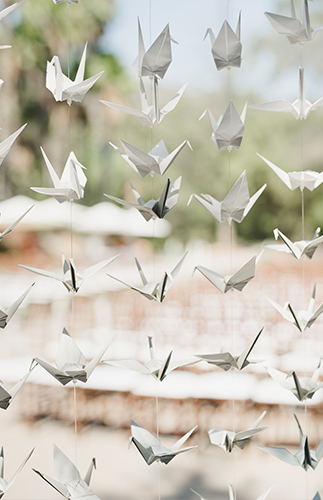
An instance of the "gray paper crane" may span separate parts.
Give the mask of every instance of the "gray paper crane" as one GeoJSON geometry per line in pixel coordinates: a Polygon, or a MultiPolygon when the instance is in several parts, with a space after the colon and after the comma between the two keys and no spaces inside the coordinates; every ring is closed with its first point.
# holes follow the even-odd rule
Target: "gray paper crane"
{"type": "Polygon", "coordinates": [[[5,328],[27,295],[35,283],[33,283],[12,305],[6,308],[3,307],[0,311],[0,328],[5,328]]]}
{"type": "Polygon", "coordinates": [[[88,471],[82,480],[79,470],[55,444],[54,446],[54,479],[34,469],[33,470],[49,484],[59,493],[68,500],[77,500],[81,499],[86,500],[99,500],[97,496],[92,491],[89,486],[93,470],[96,466],[96,462],[94,458],[92,458],[88,471]]]}
{"type": "Polygon", "coordinates": [[[60,203],[67,201],[71,201],[78,200],[84,197],[84,189],[87,182],[87,179],[83,171],[85,168],[77,159],[74,153],[72,151],[69,155],[62,173],[61,178],[59,178],[43,149],[40,148],[46,164],[53,186],[52,188],[32,187],[30,188],[34,191],[45,195],[49,195],[56,199],[60,203]]]}
{"type": "Polygon", "coordinates": [[[164,218],[171,209],[177,204],[182,177],[180,175],[173,183],[172,179],[168,178],[162,193],[158,200],[152,199],[147,202],[144,201],[138,192],[130,182],[130,184],[134,195],[138,203],[129,202],[113,196],[105,194],[106,197],[120,204],[129,208],[136,208],[147,221],[158,218],[160,219],[164,218]]]}
{"type": "Polygon", "coordinates": [[[280,239],[284,244],[266,245],[266,248],[288,253],[292,255],[297,259],[300,259],[304,254],[307,258],[311,259],[319,245],[323,242],[323,236],[320,236],[320,232],[321,228],[319,226],[315,232],[314,237],[310,240],[302,240],[293,242],[287,238],[278,228],[274,229],[274,235],[276,240],[280,239]]]}
{"type": "Polygon", "coordinates": [[[298,188],[302,191],[306,188],[311,191],[318,187],[323,181],[323,172],[318,173],[318,172],[310,170],[302,171],[296,171],[286,172],[262,156],[258,152],[257,154],[274,172],[284,183],[290,190],[294,190],[298,188]]]}
{"type": "Polygon", "coordinates": [[[272,368],[267,368],[269,375],[278,383],[284,388],[290,391],[299,401],[303,401],[307,399],[312,399],[314,395],[317,391],[323,387],[323,383],[317,384],[321,369],[321,364],[322,358],[321,358],[311,378],[305,378],[299,379],[295,371],[293,369],[287,374],[276,369],[272,368]]]}
{"type": "Polygon", "coordinates": [[[238,447],[239,449],[243,450],[244,448],[254,436],[262,432],[268,428],[268,426],[262,427],[257,427],[266,414],[265,410],[260,416],[247,430],[239,432],[235,432],[226,430],[210,429],[208,431],[209,437],[212,444],[218,446],[224,450],[228,452],[232,452],[234,447],[238,447]]]}
{"type": "Polygon", "coordinates": [[[310,328],[315,321],[323,312],[323,302],[314,310],[316,290],[316,284],[313,289],[312,297],[311,297],[308,308],[307,310],[302,310],[297,313],[292,306],[290,302],[285,302],[284,306],[280,305],[268,297],[266,295],[266,298],[281,315],[288,321],[294,323],[300,332],[304,332],[306,328],[310,328]]]}
{"type": "Polygon", "coordinates": [[[85,67],[87,48],[87,42],[86,42],[81,59],[74,82],[63,74],[58,56],[54,56],[50,62],[47,62],[46,83],[46,88],[51,91],[56,101],[62,101],[66,100],[69,106],[74,102],[82,102],[86,94],[101,76],[104,71],[84,80],[85,67]]]}
{"type": "Polygon", "coordinates": [[[317,32],[323,29],[322,25],[320,28],[313,29],[311,26],[309,13],[308,0],[303,0],[303,20],[299,21],[296,16],[295,6],[293,0],[291,0],[291,16],[289,17],[267,12],[265,14],[270,23],[279,34],[286,36],[290,43],[294,44],[298,43],[302,44],[312,40],[317,32]]]}
{"type": "Polygon", "coordinates": [[[31,367],[27,374],[14,385],[11,389],[7,389],[3,383],[4,382],[0,381],[0,408],[5,410],[6,409],[7,409],[12,402],[15,397],[29,377],[34,368],[35,367],[31,367]]]}
{"type": "Polygon", "coordinates": [[[323,107],[323,98],[319,99],[312,104],[307,100],[305,96],[304,75],[304,68],[299,67],[299,85],[298,98],[292,103],[284,99],[277,100],[268,102],[251,105],[248,107],[255,109],[267,111],[280,112],[290,113],[297,119],[306,119],[312,111],[323,107]]]}
{"type": "Polygon", "coordinates": [[[320,443],[315,451],[309,448],[308,437],[307,435],[303,434],[303,432],[297,417],[294,413],[294,416],[298,426],[300,435],[300,447],[299,451],[295,454],[293,454],[284,448],[276,447],[258,447],[267,453],[291,465],[296,466],[300,466],[306,471],[310,468],[315,469],[323,456],[323,439],[320,443]]]}
{"type": "Polygon", "coordinates": [[[255,275],[255,267],[262,254],[262,252],[258,257],[254,256],[235,273],[231,275],[223,275],[215,272],[202,266],[196,266],[193,273],[197,270],[206,278],[222,293],[226,293],[230,290],[235,290],[242,291],[255,275]]]}
{"type": "Polygon", "coordinates": [[[180,88],[168,102],[161,108],[160,107],[158,94],[156,89],[152,94],[148,93],[142,78],[140,78],[140,88],[141,110],[136,109],[102,100],[100,100],[101,103],[113,109],[115,109],[137,117],[143,126],[149,125],[151,128],[155,123],[159,124],[168,113],[175,109],[183,94],[186,88],[187,84],[180,88]]]}
{"type": "Polygon", "coordinates": [[[55,362],[56,366],[53,366],[39,358],[34,358],[33,365],[37,363],[64,386],[73,380],[74,381],[78,380],[84,383],[86,383],[92,373],[101,360],[106,351],[111,343],[111,340],[88,364],[85,357],[74,340],[64,327],[61,337],[58,351],[55,362]]]}
{"type": "Polygon", "coordinates": [[[155,300],[161,303],[164,299],[167,293],[177,278],[185,258],[187,254],[187,251],[178,263],[170,273],[164,272],[163,278],[159,281],[155,282],[149,282],[146,277],[141,266],[136,258],[135,259],[136,264],[143,286],[141,289],[139,288],[124,282],[117,278],[108,274],[108,276],[123,284],[129,288],[139,293],[145,297],[149,300],[155,300]]]}
{"type": "Polygon", "coordinates": [[[215,365],[222,369],[226,371],[233,369],[241,370],[250,364],[254,364],[258,361],[249,361],[248,357],[250,355],[264,328],[264,326],[258,333],[249,346],[238,356],[234,356],[229,352],[222,349],[220,353],[210,354],[199,354],[195,356],[200,360],[205,361],[210,364],[215,365]]]}
{"type": "Polygon", "coordinates": [[[186,140],[181,143],[175,150],[169,153],[163,140],[160,141],[148,154],[120,139],[120,141],[125,151],[123,151],[113,144],[109,143],[135,171],[142,177],[144,177],[149,174],[152,176],[156,173],[162,176],[168,169],[185,146],[187,144],[192,151],[190,143],[186,140]]]}
{"type": "Polygon", "coordinates": [[[84,270],[82,275],[78,274],[73,259],[66,260],[64,254],[62,256],[62,262],[63,272],[61,276],[53,272],[48,271],[19,264],[19,266],[27,270],[45,277],[51,278],[61,282],[69,292],[77,293],[79,289],[85,280],[91,277],[100,270],[115,260],[119,255],[117,255],[109,259],[100,262],[84,270]]]}
{"type": "Polygon", "coordinates": [[[245,118],[248,105],[248,100],[245,104],[241,116],[238,113],[232,101],[231,100],[223,116],[222,114],[217,122],[209,109],[205,110],[199,119],[201,120],[206,114],[208,114],[213,132],[212,133],[211,137],[216,146],[219,150],[227,148],[229,152],[234,148],[239,150],[243,138],[245,127],[245,118]]]}
{"type": "Polygon", "coordinates": [[[221,202],[217,200],[210,195],[206,194],[202,194],[203,198],[195,194],[191,195],[187,204],[188,206],[194,197],[218,222],[222,223],[227,220],[230,225],[233,220],[239,223],[242,222],[249,212],[268,184],[264,184],[251,198],[249,192],[246,171],[244,171],[229,192],[221,202]]]}
{"type": "Polygon", "coordinates": [[[207,29],[204,39],[209,35],[210,37],[212,48],[211,50],[214,61],[218,71],[225,68],[230,69],[231,67],[235,67],[239,68],[241,65],[241,58],[242,48],[240,32],[241,32],[241,10],[239,16],[239,17],[235,33],[229,23],[225,20],[216,38],[211,28],[207,29]]]}
{"type": "Polygon", "coordinates": [[[131,429],[132,435],[129,442],[129,447],[132,441],[134,445],[135,445],[147,464],[150,465],[154,462],[157,461],[167,464],[177,455],[195,448],[198,446],[185,447],[181,449],[181,447],[191,435],[197,427],[197,425],[193,428],[180,439],[171,447],[167,448],[161,444],[160,440],[158,439],[148,431],[135,422],[131,420],[131,429]]]}
{"type": "MultiPolygon", "coordinates": [[[[273,487],[273,485],[270,487],[257,498],[257,500],[266,500],[267,497],[273,487]]],[[[232,485],[228,485],[229,495],[229,500],[236,500],[236,496],[233,488],[232,485]]],[[[197,492],[191,488],[190,488],[192,492],[196,494],[200,499],[201,500],[207,500],[203,497],[197,492]]],[[[317,499],[312,499],[315,500],[319,500],[317,499]]]]}
{"type": "Polygon", "coordinates": [[[30,458],[34,450],[34,449],[29,453],[15,473],[8,482],[4,478],[4,451],[2,446],[1,450],[0,455],[0,499],[3,497],[8,490],[13,484],[17,478],[17,477],[27,462],[30,458]]]}
{"type": "Polygon", "coordinates": [[[169,373],[178,368],[194,364],[200,362],[196,358],[192,358],[184,360],[179,360],[171,361],[173,351],[171,351],[166,358],[162,361],[156,358],[153,343],[152,337],[148,336],[149,349],[150,353],[150,359],[148,362],[144,363],[134,359],[114,360],[104,360],[101,362],[114,366],[132,370],[140,373],[149,374],[159,381],[162,382],[169,373]]]}

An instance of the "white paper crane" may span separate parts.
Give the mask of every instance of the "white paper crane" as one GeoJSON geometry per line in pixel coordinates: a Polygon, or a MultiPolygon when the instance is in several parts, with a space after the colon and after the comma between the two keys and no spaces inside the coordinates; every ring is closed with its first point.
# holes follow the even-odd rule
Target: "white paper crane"
{"type": "Polygon", "coordinates": [[[9,234],[19,223],[27,214],[33,207],[35,205],[32,205],[27,211],[14,222],[6,229],[1,233],[0,231],[0,242],[1,242],[3,238],[9,234]]]}
{"type": "Polygon", "coordinates": [[[78,469],[58,447],[54,444],[54,479],[34,469],[33,470],[65,498],[69,500],[100,500],[92,491],[89,486],[93,470],[96,466],[96,462],[94,458],[92,459],[88,470],[83,479],[82,479],[78,469]]]}
{"type": "Polygon", "coordinates": [[[19,266],[27,270],[40,275],[54,279],[61,282],[69,292],[77,293],[80,287],[86,279],[91,277],[100,270],[107,265],[114,261],[119,255],[117,255],[109,259],[100,262],[84,270],[82,275],[78,274],[75,267],[74,261],[75,260],[71,259],[67,262],[63,253],[62,258],[63,274],[59,275],[53,272],[46,271],[41,269],[31,267],[19,264],[19,266]]]}
{"type": "Polygon", "coordinates": [[[84,79],[87,45],[86,43],[74,82],[69,78],[63,74],[58,56],[54,56],[50,62],[47,62],[46,82],[46,87],[51,91],[56,101],[62,101],[67,100],[68,105],[72,105],[72,101],[77,102],[82,102],[86,94],[105,71],[103,71],[85,80],[84,79]]]}
{"type": "MultiPolygon", "coordinates": [[[[257,500],[266,500],[266,499],[273,487],[273,485],[270,487],[257,498],[257,500]]],[[[229,495],[229,500],[236,500],[236,496],[233,488],[232,485],[228,485],[229,495]]],[[[201,500],[207,500],[203,497],[197,492],[191,488],[190,488],[192,492],[196,494],[200,499],[201,500]]],[[[320,500],[318,499],[314,499],[313,497],[313,500],[320,500]]]]}
{"type": "Polygon", "coordinates": [[[281,99],[273,101],[252,105],[249,106],[250,108],[267,111],[280,112],[290,113],[297,119],[306,119],[312,111],[323,107],[323,98],[319,99],[312,104],[307,100],[305,96],[304,75],[304,68],[299,67],[299,85],[298,98],[294,102],[290,102],[285,99],[281,99]]]}
{"type": "Polygon", "coordinates": [[[226,430],[210,429],[208,431],[209,437],[212,444],[218,446],[224,450],[228,452],[232,452],[234,447],[238,447],[239,449],[243,450],[244,448],[254,436],[262,432],[268,428],[268,426],[258,427],[259,424],[266,414],[265,410],[260,416],[248,429],[244,431],[236,432],[226,430]]]}
{"type": "Polygon", "coordinates": [[[30,458],[34,450],[34,449],[29,453],[15,473],[8,482],[4,478],[4,451],[2,446],[1,450],[0,455],[0,497],[1,499],[4,495],[13,484],[15,481],[17,477],[27,462],[30,458]]]}
{"type": "Polygon", "coordinates": [[[0,381],[0,408],[5,410],[6,409],[7,409],[12,402],[15,397],[29,377],[34,368],[35,367],[31,367],[26,375],[15,384],[11,389],[7,389],[3,383],[4,382],[0,381]]]}
{"type": "Polygon", "coordinates": [[[280,239],[284,244],[266,245],[266,248],[288,253],[292,255],[297,259],[300,259],[304,254],[307,258],[312,259],[313,255],[320,244],[323,243],[323,236],[320,236],[320,232],[321,228],[319,226],[315,232],[314,237],[310,240],[302,240],[293,242],[278,229],[274,229],[273,233],[276,240],[280,239]]]}
{"type": "Polygon", "coordinates": [[[19,128],[19,129],[4,140],[0,143],[0,166],[9,152],[14,142],[19,135],[24,129],[27,125],[28,124],[24,124],[23,126],[19,128]]]}
{"type": "Polygon", "coordinates": [[[227,148],[229,152],[234,148],[239,150],[243,138],[245,127],[245,118],[248,105],[248,100],[246,103],[240,116],[231,100],[224,114],[219,117],[218,123],[215,119],[212,113],[209,109],[205,110],[199,119],[201,120],[206,114],[208,114],[213,132],[212,133],[211,137],[216,146],[219,150],[227,148]]]}
{"type": "Polygon", "coordinates": [[[84,383],[86,383],[92,373],[101,360],[106,351],[111,343],[111,340],[88,364],[85,357],[74,340],[64,327],[61,337],[58,351],[55,362],[56,366],[53,366],[39,358],[34,358],[33,363],[37,363],[64,386],[72,380],[76,382],[78,380],[84,383]]]}
{"type": "Polygon", "coordinates": [[[162,175],[165,173],[186,145],[192,150],[190,143],[186,140],[181,143],[176,149],[169,153],[163,140],[162,140],[147,154],[128,143],[120,139],[120,141],[125,151],[121,150],[111,142],[109,143],[122,157],[142,178],[149,174],[152,176],[156,173],[162,175]]]}
{"type": "Polygon", "coordinates": [[[161,444],[160,440],[158,439],[148,431],[135,422],[131,420],[131,429],[132,435],[129,441],[129,447],[132,441],[147,464],[150,465],[154,462],[157,461],[167,464],[178,454],[191,450],[198,446],[192,446],[180,449],[181,447],[191,435],[197,427],[197,425],[193,428],[180,439],[171,447],[167,448],[161,444]]]}
{"type": "Polygon", "coordinates": [[[0,310],[0,328],[5,328],[27,295],[35,283],[32,283],[32,285],[16,300],[13,304],[8,307],[2,307],[0,310]]]}
{"type": "Polygon", "coordinates": [[[211,52],[218,71],[225,68],[229,69],[232,67],[240,68],[241,64],[242,45],[241,42],[241,10],[239,16],[239,17],[235,33],[229,23],[225,20],[216,38],[211,28],[208,28],[205,35],[204,40],[209,34],[212,47],[211,52]]]}

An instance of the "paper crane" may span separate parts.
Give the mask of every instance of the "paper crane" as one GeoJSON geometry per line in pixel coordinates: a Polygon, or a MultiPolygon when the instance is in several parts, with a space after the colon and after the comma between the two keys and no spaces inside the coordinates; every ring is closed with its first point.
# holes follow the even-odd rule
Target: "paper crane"
{"type": "Polygon", "coordinates": [[[171,447],[167,448],[161,444],[160,440],[155,437],[148,431],[135,422],[131,420],[131,427],[132,435],[129,441],[129,447],[132,441],[148,465],[151,465],[153,462],[158,461],[167,464],[178,454],[191,450],[198,446],[192,446],[180,449],[180,448],[192,434],[197,427],[197,425],[193,428],[180,439],[171,447]]]}
{"type": "Polygon", "coordinates": [[[310,300],[309,305],[307,310],[302,310],[296,313],[290,302],[286,302],[283,307],[281,306],[270,298],[266,296],[266,298],[285,319],[295,324],[300,332],[304,332],[306,328],[310,328],[317,318],[322,314],[323,310],[323,303],[320,304],[318,308],[314,311],[316,288],[316,284],[313,290],[312,297],[310,300]]]}
{"type": "Polygon", "coordinates": [[[34,469],[33,470],[65,498],[69,500],[75,500],[79,499],[90,500],[99,500],[98,498],[89,487],[90,482],[93,470],[96,466],[96,462],[94,458],[92,459],[88,470],[83,480],[78,469],[58,447],[54,444],[54,479],[34,469]]]}
{"type": "Polygon", "coordinates": [[[135,258],[136,265],[141,279],[143,284],[143,288],[138,288],[134,286],[128,284],[115,277],[108,274],[108,276],[123,284],[133,290],[138,292],[145,297],[150,300],[155,300],[161,303],[164,299],[167,293],[177,278],[185,258],[187,254],[187,251],[178,263],[171,272],[172,273],[165,272],[163,277],[160,281],[156,282],[148,282],[148,281],[137,259],[135,258]]]}
{"type": "MultiPolygon", "coordinates": [[[[270,487],[257,498],[257,500],[266,500],[267,497],[273,487],[273,485],[270,487]]],[[[229,495],[229,500],[236,500],[236,496],[233,488],[232,485],[228,485],[229,495]]],[[[196,494],[200,499],[201,500],[207,500],[203,497],[197,492],[191,488],[190,488],[192,492],[196,494]]],[[[319,500],[317,499],[312,499],[315,500],[319,500]]]]}
{"type": "Polygon", "coordinates": [[[129,208],[136,208],[147,221],[158,218],[160,219],[164,218],[171,209],[177,204],[182,177],[180,175],[173,183],[172,179],[168,178],[166,184],[160,197],[156,200],[152,199],[145,203],[144,201],[131,183],[130,184],[135,197],[138,203],[129,202],[113,196],[105,194],[106,197],[116,202],[129,208]]]}
{"type": "Polygon", "coordinates": [[[222,202],[220,202],[208,194],[202,194],[203,198],[195,194],[191,195],[187,204],[188,206],[194,197],[218,222],[222,223],[227,220],[230,226],[233,220],[239,223],[242,222],[262,193],[268,184],[264,184],[250,199],[246,171],[244,171],[226,196],[222,202]]]}
{"type": "Polygon", "coordinates": [[[12,402],[15,397],[29,377],[34,368],[35,367],[31,367],[27,374],[14,385],[10,390],[6,388],[4,384],[0,380],[0,408],[5,410],[6,409],[7,409],[12,402]]]}
{"type": "Polygon", "coordinates": [[[297,259],[300,259],[304,254],[307,258],[311,259],[319,245],[323,242],[323,236],[319,236],[321,228],[319,226],[315,232],[314,237],[310,240],[304,240],[293,242],[286,237],[278,228],[274,229],[274,235],[276,240],[280,239],[285,244],[267,245],[266,244],[266,248],[288,253],[292,255],[297,259]]]}
{"type": "Polygon", "coordinates": [[[269,102],[262,103],[249,106],[250,108],[267,111],[280,112],[290,113],[297,119],[306,119],[312,111],[323,107],[323,98],[319,99],[312,104],[307,100],[305,96],[304,77],[304,68],[299,67],[299,87],[298,98],[292,103],[284,99],[277,100],[269,102]]]}
{"type": "Polygon", "coordinates": [[[63,253],[62,258],[63,274],[59,275],[55,273],[19,264],[19,266],[27,270],[43,276],[51,278],[61,282],[69,292],[77,293],[80,287],[86,279],[91,277],[100,270],[107,265],[114,261],[119,255],[114,256],[114,257],[100,262],[88,268],[83,271],[83,275],[78,274],[75,267],[74,261],[75,260],[71,259],[67,262],[63,253]]]}
{"type": "Polygon", "coordinates": [[[74,82],[63,74],[58,56],[54,56],[50,62],[47,62],[46,83],[46,88],[51,91],[56,101],[62,101],[67,100],[68,105],[72,105],[72,101],[77,102],[82,102],[86,94],[100,77],[103,73],[103,71],[85,80],[84,79],[87,46],[86,42],[80,63],[74,82]]]}
{"type": "Polygon", "coordinates": [[[28,124],[25,124],[12,134],[3,141],[0,144],[0,166],[9,152],[14,142],[19,135],[24,129],[27,125],[28,124]]]}
{"type": "Polygon", "coordinates": [[[16,479],[19,474],[27,462],[30,458],[34,450],[33,448],[32,450],[29,454],[24,460],[18,469],[8,482],[4,478],[4,451],[2,446],[1,450],[0,455],[0,499],[1,499],[11,486],[12,486],[16,479]]]}
{"type": "Polygon", "coordinates": [[[199,119],[201,120],[206,114],[208,114],[213,132],[212,133],[211,137],[216,146],[219,150],[227,148],[229,152],[234,148],[239,150],[240,148],[243,137],[245,128],[244,124],[248,105],[248,100],[245,104],[241,115],[240,117],[232,101],[231,100],[223,116],[221,115],[217,123],[212,113],[209,109],[205,110],[199,119]]]}
{"type": "Polygon", "coordinates": [[[196,269],[205,277],[222,293],[226,293],[230,290],[235,290],[242,291],[244,288],[255,275],[255,268],[256,264],[259,260],[263,252],[258,256],[254,256],[235,273],[232,275],[222,275],[213,271],[202,266],[196,266],[193,272],[193,275],[196,269]]]}
{"type": "Polygon", "coordinates": [[[266,17],[277,32],[287,37],[290,43],[294,44],[298,43],[302,44],[312,40],[317,32],[323,29],[323,26],[315,29],[311,28],[309,13],[308,0],[303,0],[304,3],[303,18],[302,22],[297,19],[293,0],[291,0],[291,17],[288,17],[272,13],[265,12],[266,17]]]}
{"type": "Polygon", "coordinates": [[[4,329],[7,325],[27,295],[35,283],[31,283],[33,284],[9,307],[0,309],[0,328],[4,329]]]}
{"type": "Polygon", "coordinates": [[[286,172],[262,156],[258,152],[257,154],[274,172],[284,183],[291,191],[298,188],[302,191],[306,188],[312,191],[320,185],[323,181],[323,172],[319,173],[311,170],[286,172]]]}
{"type": "Polygon", "coordinates": [[[216,365],[226,371],[233,369],[241,370],[250,364],[258,363],[255,361],[249,361],[248,358],[252,351],[262,332],[264,328],[263,326],[250,345],[238,356],[234,356],[229,352],[221,349],[221,353],[209,354],[199,354],[195,356],[200,360],[206,361],[210,364],[216,365]]]}
{"type": "Polygon", "coordinates": [[[151,95],[147,91],[142,78],[140,78],[140,88],[141,110],[136,109],[102,100],[100,100],[101,103],[113,109],[115,109],[137,117],[143,126],[149,125],[151,128],[155,123],[159,124],[168,113],[174,110],[181,98],[186,88],[187,84],[180,88],[168,102],[160,109],[158,93],[157,83],[154,83],[154,90],[151,95]]]}
{"type": "Polygon", "coordinates": [[[211,443],[219,447],[228,452],[232,452],[234,447],[238,447],[242,450],[254,436],[262,432],[268,428],[268,426],[262,427],[257,427],[266,414],[265,410],[260,416],[247,430],[236,433],[236,432],[226,430],[210,429],[208,431],[209,436],[211,443]]]}
{"type": "Polygon", "coordinates": [[[311,378],[299,379],[295,371],[291,370],[288,374],[284,373],[279,370],[272,368],[267,368],[269,375],[284,388],[292,392],[299,401],[303,401],[307,399],[312,399],[314,395],[317,391],[323,387],[323,383],[317,384],[321,369],[321,365],[322,357],[319,361],[318,365],[311,378]]]}
{"type": "Polygon", "coordinates": [[[13,223],[4,231],[1,233],[0,231],[0,242],[1,242],[3,238],[9,234],[19,223],[27,214],[34,206],[33,204],[28,210],[13,223]]]}
{"type": "Polygon", "coordinates": [[[294,413],[294,416],[298,426],[300,435],[300,448],[298,452],[294,455],[285,448],[275,447],[263,447],[259,446],[260,449],[273,456],[291,465],[296,466],[301,466],[306,472],[310,466],[314,470],[323,456],[323,439],[320,443],[315,451],[309,448],[308,437],[307,435],[303,434],[303,432],[297,417],[294,413]]]}
{"type": "Polygon", "coordinates": [[[86,366],[86,359],[74,340],[64,327],[61,337],[58,351],[55,362],[56,367],[53,366],[38,358],[34,358],[33,362],[33,366],[37,363],[43,367],[46,371],[60,382],[64,386],[72,380],[76,382],[78,380],[84,383],[86,383],[92,373],[101,360],[106,351],[111,343],[111,340],[86,366]]]}
{"type": "Polygon", "coordinates": [[[197,363],[200,361],[195,358],[184,360],[171,361],[173,351],[170,352],[164,361],[162,361],[156,358],[153,344],[152,337],[148,336],[150,359],[148,362],[144,363],[134,359],[116,360],[104,360],[101,362],[114,366],[129,369],[140,373],[149,374],[159,381],[163,381],[168,374],[175,369],[197,363]]]}
{"type": "Polygon", "coordinates": [[[240,40],[241,24],[241,10],[240,13],[235,33],[227,21],[225,20],[216,39],[211,28],[207,29],[204,39],[209,35],[210,37],[212,47],[211,52],[218,71],[225,68],[229,69],[232,67],[241,67],[241,61],[242,45],[240,40]]]}
{"type": "Polygon", "coordinates": [[[50,195],[60,203],[67,201],[71,201],[80,199],[84,197],[84,190],[87,180],[87,179],[83,171],[85,168],[77,159],[73,152],[70,153],[66,162],[61,178],[59,178],[54,169],[43,149],[40,148],[54,187],[52,188],[30,187],[34,191],[46,195],[50,195]]]}
{"type": "Polygon", "coordinates": [[[78,1],[80,0],[53,0],[54,4],[59,4],[65,2],[68,7],[70,3],[78,4],[78,1]]]}
{"type": "Polygon", "coordinates": [[[147,154],[126,142],[121,140],[120,141],[125,151],[120,150],[119,148],[110,142],[110,144],[134,170],[136,172],[142,177],[144,177],[149,174],[152,176],[156,173],[162,175],[166,172],[176,158],[185,146],[187,144],[192,151],[190,143],[186,140],[181,143],[172,153],[169,153],[163,140],[162,140],[147,154]]]}

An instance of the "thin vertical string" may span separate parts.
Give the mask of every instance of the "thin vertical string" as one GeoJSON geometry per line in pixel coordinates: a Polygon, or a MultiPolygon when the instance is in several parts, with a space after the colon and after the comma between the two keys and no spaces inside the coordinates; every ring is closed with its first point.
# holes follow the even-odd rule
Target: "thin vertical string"
{"type": "Polygon", "coordinates": [[[68,78],[70,78],[70,52],[69,33],[69,10],[70,2],[67,1],[66,3],[67,11],[67,54],[68,72],[68,78]]]}
{"type": "Polygon", "coordinates": [[[76,390],[76,381],[74,378],[73,382],[74,394],[74,424],[75,442],[75,464],[77,468],[77,409],[76,390]]]}

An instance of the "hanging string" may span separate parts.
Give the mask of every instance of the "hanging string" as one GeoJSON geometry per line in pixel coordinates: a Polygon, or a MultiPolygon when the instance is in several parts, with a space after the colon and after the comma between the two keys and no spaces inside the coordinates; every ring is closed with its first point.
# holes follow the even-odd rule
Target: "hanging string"
{"type": "Polygon", "coordinates": [[[77,410],[76,391],[76,381],[74,378],[73,382],[74,394],[74,424],[75,442],[75,464],[77,468],[77,410]]]}
{"type": "Polygon", "coordinates": [[[69,32],[69,10],[70,2],[67,1],[66,3],[67,11],[67,55],[68,73],[68,78],[70,78],[70,51],[69,32]]]}

